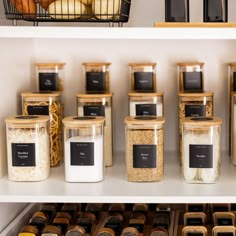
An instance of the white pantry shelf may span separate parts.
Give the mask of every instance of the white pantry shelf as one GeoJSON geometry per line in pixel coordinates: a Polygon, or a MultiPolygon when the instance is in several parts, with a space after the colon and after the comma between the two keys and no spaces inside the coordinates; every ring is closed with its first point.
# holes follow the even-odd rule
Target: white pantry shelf
{"type": "Polygon", "coordinates": [[[22,39],[26,38],[33,39],[215,39],[236,39],[236,28],[232,27],[165,27],[98,27],[63,27],[33,26],[0,26],[0,38],[13,38],[22,39]]]}
{"type": "Polygon", "coordinates": [[[236,167],[232,166],[227,155],[222,155],[222,165],[220,178],[216,184],[190,184],[184,183],[181,177],[179,164],[175,153],[170,152],[165,154],[165,171],[164,178],[161,182],[145,183],[131,183],[126,180],[125,168],[124,153],[116,154],[115,161],[113,167],[106,168],[105,180],[97,183],[68,183],[64,181],[64,170],[63,166],[57,168],[53,168],[51,175],[47,180],[40,182],[10,182],[5,175],[0,181],[0,202],[31,202],[35,203],[40,202],[79,202],[83,203],[92,202],[109,203],[113,202],[134,203],[220,203],[236,203],[236,167]]]}

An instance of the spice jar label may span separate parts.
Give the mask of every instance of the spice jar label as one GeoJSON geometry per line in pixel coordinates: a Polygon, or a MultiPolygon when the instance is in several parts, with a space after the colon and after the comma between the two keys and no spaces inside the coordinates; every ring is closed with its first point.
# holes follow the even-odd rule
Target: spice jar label
{"type": "Polygon", "coordinates": [[[94,164],[94,143],[90,142],[72,142],[70,143],[71,155],[71,165],[86,166],[93,166],[94,164]]]}
{"type": "Polygon", "coordinates": [[[105,91],[106,89],[106,76],[104,72],[86,72],[86,87],[87,91],[105,91]]]}
{"type": "Polygon", "coordinates": [[[134,72],[134,90],[145,91],[152,91],[154,90],[153,85],[153,72],[134,72]]]}
{"type": "Polygon", "coordinates": [[[202,218],[188,218],[187,221],[187,225],[192,226],[199,226],[203,225],[203,221],[202,218]]]}
{"type": "Polygon", "coordinates": [[[58,73],[53,72],[49,73],[48,71],[48,73],[44,72],[45,73],[39,73],[39,90],[42,91],[58,91],[58,73]]]}
{"type": "Polygon", "coordinates": [[[217,236],[234,236],[234,233],[232,232],[221,232],[217,233],[217,236]]]}
{"type": "Polygon", "coordinates": [[[191,233],[187,233],[187,236],[203,236],[203,233],[198,232],[195,232],[191,233]]]}
{"type": "Polygon", "coordinates": [[[136,104],[136,116],[143,115],[155,115],[156,117],[156,104],[136,104]]]}
{"type": "Polygon", "coordinates": [[[202,80],[202,72],[183,72],[183,82],[184,90],[187,91],[202,91],[203,87],[202,80]]]}
{"type": "Polygon", "coordinates": [[[29,105],[27,108],[28,115],[49,115],[49,106],[33,106],[29,105]]]}
{"type": "Polygon", "coordinates": [[[231,218],[218,218],[217,221],[217,225],[222,226],[229,226],[233,225],[233,222],[231,218]]]}
{"type": "Polygon", "coordinates": [[[84,106],[83,108],[84,112],[84,116],[105,116],[105,106],[102,105],[98,106],[100,105],[96,106],[91,106],[87,105],[89,106],[84,106]]]}
{"type": "Polygon", "coordinates": [[[191,117],[206,116],[206,105],[185,105],[185,117],[191,117]]]}
{"type": "Polygon", "coordinates": [[[12,143],[12,166],[35,166],[35,144],[33,143],[12,143]]]}
{"type": "Polygon", "coordinates": [[[156,168],[156,152],[157,154],[156,147],[157,149],[156,145],[133,145],[133,168],[156,168]]]}
{"type": "Polygon", "coordinates": [[[189,167],[192,168],[213,168],[213,145],[202,145],[190,144],[189,147],[189,156],[190,160],[189,161],[189,167]]]}
{"type": "Polygon", "coordinates": [[[121,228],[121,224],[117,222],[108,222],[103,226],[114,230],[115,234],[118,236],[120,235],[121,228]]]}

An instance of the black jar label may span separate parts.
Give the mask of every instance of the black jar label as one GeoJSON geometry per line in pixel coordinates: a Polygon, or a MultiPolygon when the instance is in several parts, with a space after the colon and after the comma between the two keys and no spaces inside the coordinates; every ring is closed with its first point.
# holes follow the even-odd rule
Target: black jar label
{"type": "Polygon", "coordinates": [[[204,208],[202,204],[198,205],[199,204],[192,204],[188,205],[188,211],[191,212],[203,212],[204,210],[204,208]]]}
{"type": "Polygon", "coordinates": [[[31,105],[27,107],[28,116],[29,115],[49,115],[49,106],[31,106],[31,105]]]}
{"type": "Polygon", "coordinates": [[[86,166],[93,166],[94,164],[94,143],[90,142],[72,142],[70,143],[71,153],[71,165],[86,166]]]}
{"type": "Polygon", "coordinates": [[[157,149],[156,145],[133,145],[133,168],[156,168],[156,147],[157,149]]]}
{"type": "Polygon", "coordinates": [[[203,89],[202,76],[202,72],[183,72],[183,83],[184,91],[202,91],[203,89]]]}
{"type": "Polygon", "coordinates": [[[95,106],[91,105],[85,105],[83,108],[84,112],[84,116],[105,116],[105,106],[103,105],[99,105],[95,106]]]}
{"type": "Polygon", "coordinates": [[[199,232],[193,232],[191,233],[187,233],[187,236],[203,236],[203,233],[199,232]]]}
{"type": "Polygon", "coordinates": [[[58,79],[58,73],[52,72],[43,72],[45,73],[40,72],[39,75],[39,90],[42,91],[57,91],[59,90],[58,79]]]}
{"type": "Polygon", "coordinates": [[[206,116],[206,105],[185,105],[185,117],[193,117],[206,116]]]}
{"type": "Polygon", "coordinates": [[[33,143],[13,143],[11,144],[12,152],[12,166],[22,166],[29,167],[36,166],[35,153],[35,144],[33,143]]]}
{"type": "Polygon", "coordinates": [[[190,159],[189,162],[190,168],[213,168],[213,145],[202,145],[190,144],[189,147],[189,155],[190,159]]]}
{"type": "Polygon", "coordinates": [[[139,91],[154,91],[153,76],[153,72],[134,72],[134,90],[139,91]]]}
{"type": "Polygon", "coordinates": [[[156,116],[156,104],[136,104],[135,109],[136,107],[136,116],[143,115],[152,115],[156,116]]]}
{"type": "Polygon", "coordinates": [[[218,218],[217,221],[217,225],[222,226],[232,226],[233,224],[233,222],[231,218],[218,218]]]}
{"type": "Polygon", "coordinates": [[[130,219],[129,223],[129,227],[133,227],[135,228],[140,232],[138,233],[143,233],[144,229],[144,220],[142,219],[130,219]]]}
{"type": "Polygon", "coordinates": [[[220,232],[216,235],[219,236],[234,236],[234,233],[232,232],[220,232]]]}
{"type": "Polygon", "coordinates": [[[190,226],[199,226],[203,225],[204,222],[203,222],[202,218],[188,218],[187,221],[187,225],[190,226]]]}
{"type": "Polygon", "coordinates": [[[118,222],[108,222],[106,223],[105,223],[104,227],[110,228],[110,229],[114,230],[116,236],[119,236],[121,231],[121,224],[118,222]]]}
{"type": "Polygon", "coordinates": [[[86,72],[86,90],[89,91],[93,92],[98,91],[106,91],[106,79],[105,72],[86,72]]]}
{"type": "Polygon", "coordinates": [[[91,233],[92,229],[92,224],[90,219],[88,218],[80,218],[77,220],[77,224],[85,229],[86,233],[89,234],[91,233]]]}

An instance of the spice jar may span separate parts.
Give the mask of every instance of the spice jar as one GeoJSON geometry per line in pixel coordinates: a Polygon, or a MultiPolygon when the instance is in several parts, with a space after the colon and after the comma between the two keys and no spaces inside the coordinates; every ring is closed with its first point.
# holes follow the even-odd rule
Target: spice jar
{"type": "Polygon", "coordinates": [[[36,68],[37,80],[37,85],[38,91],[61,91],[63,90],[63,86],[62,82],[64,75],[64,67],[65,63],[37,63],[35,64],[36,68]]]}
{"type": "Polygon", "coordinates": [[[16,181],[40,181],[45,179],[49,176],[50,172],[49,145],[48,120],[48,116],[16,116],[14,117],[9,117],[5,119],[6,124],[7,144],[8,173],[9,180],[16,181]]]}
{"type": "Polygon", "coordinates": [[[214,226],[212,229],[212,236],[217,236],[226,235],[235,236],[235,230],[236,230],[235,226],[214,226]]]}
{"type": "Polygon", "coordinates": [[[90,62],[86,63],[83,63],[84,77],[84,82],[85,92],[88,93],[109,93],[110,91],[110,73],[109,71],[111,63],[107,63],[90,62]]]}
{"type": "Polygon", "coordinates": [[[86,232],[84,228],[77,225],[70,225],[68,228],[67,232],[66,232],[65,236],[86,236],[86,232]]]}
{"type": "Polygon", "coordinates": [[[76,95],[77,99],[77,102],[78,116],[101,116],[105,117],[104,132],[104,143],[105,147],[104,152],[105,166],[111,166],[113,161],[113,147],[112,116],[112,99],[113,95],[112,93],[109,93],[105,94],[78,94],[76,95]]]}
{"type": "Polygon", "coordinates": [[[120,236],[121,230],[122,229],[123,217],[120,213],[110,213],[108,217],[106,218],[104,226],[105,228],[109,228],[113,230],[114,230],[116,236],[120,236]]]}
{"type": "Polygon", "coordinates": [[[104,177],[104,169],[103,148],[104,132],[103,134],[104,122],[105,118],[101,117],[95,117],[87,116],[85,117],[68,117],[63,119],[64,129],[64,135],[65,157],[65,180],[69,182],[95,182],[102,181],[104,177]]]}
{"type": "Polygon", "coordinates": [[[195,235],[207,236],[208,235],[208,231],[206,227],[204,226],[184,226],[182,229],[182,236],[195,235]]]}
{"type": "Polygon", "coordinates": [[[212,214],[213,220],[214,227],[215,226],[234,226],[235,224],[235,214],[232,212],[215,212],[212,214]]]}
{"type": "Polygon", "coordinates": [[[45,216],[44,212],[40,211],[36,211],[33,215],[29,221],[29,224],[35,226],[39,231],[40,233],[44,227],[48,224],[48,219],[46,215],[45,216]]]}
{"type": "Polygon", "coordinates": [[[63,235],[60,228],[54,225],[47,225],[43,230],[41,234],[41,236],[61,236],[63,235]]]}
{"type": "Polygon", "coordinates": [[[62,132],[61,127],[62,113],[61,92],[48,92],[44,93],[38,92],[25,92],[21,93],[22,101],[22,107],[23,115],[48,115],[50,123],[49,127],[50,137],[50,163],[51,167],[59,165],[62,160],[62,132]]]}
{"type": "Polygon", "coordinates": [[[129,63],[130,72],[131,90],[133,92],[155,92],[156,90],[156,63],[129,63]]]}
{"type": "Polygon", "coordinates": [[[122,231],[121,236],[139,236],[139,231],[134,227],[125,227],[122,231]]]}
{"type": "Polygon", "coordinates": [[[203,92],[204,90],[204,82],[203,71],[204,63],[202,62],[180,62],[182,63],[177,63],[178,69],[178,82],[179,92],[203,92]]]}
{"type": "Polygon", "coordinates": [[[134,117],[126,117],[124,123],[125,121],[125,138],[126,146],[125,144],[126,154],[126,163],[127,177],[128,181],[140,182],[159,181],[163,178],[163,146],[164,133],[163,132],[163,125],[165,121],[164,117],[148,116],[136,116],[134,117]]]}
{"type": "Polygon", "coordinates": [[[156,93],[128,93],[129,99],[129,116],[138,116],[147,115],[160,116],[164,116],[164,111],[163,98],[164,94],[163,92],[160,92],[156,93]]]}
{"type": "Polygon", "coordinates": [[[198,226],[205,225],[206,223],[206,218],[207,218],[205,213],[203,212],[187,212],[185,213],[184,214],[184,225],[187,226],[187,225],[192,226],[198,226]]]}
{"type": "Polygon", "coordinates": [[[183,178],[186,182],[193,183],[215,183],[218,179],[220,172],[221,148],[221,129],[222,119],[215,117],[189,117],[181,119],[182,145],[182,172],[183,178]]]}
{"type": "Polygon", "coordinates": [[[94,213],[88,212],[79,212],[76,220],[76,224],[84,228],[87,234],[92,235],[92,234],[94,231],[95,227],[96,217],[94,213]]]}

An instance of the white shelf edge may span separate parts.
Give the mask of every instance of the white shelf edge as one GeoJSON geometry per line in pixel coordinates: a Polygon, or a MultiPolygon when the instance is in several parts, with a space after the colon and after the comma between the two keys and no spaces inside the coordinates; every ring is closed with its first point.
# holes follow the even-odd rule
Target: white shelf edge
{"type": "Polygon", "coordinates": [[[0,38],[35,39],[236,39],[236,28],[205,28],[207,27],[199,28],[184,28],[179,27],[175,28],[165,28],[143,27],[57,27],[35,26],[0,26],[0,38]]]}

